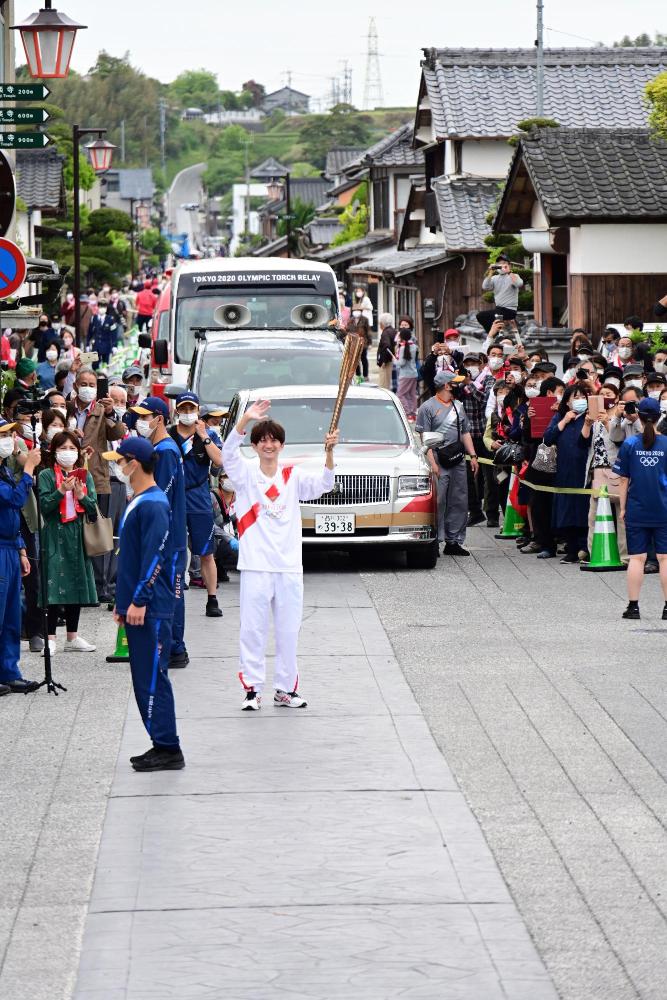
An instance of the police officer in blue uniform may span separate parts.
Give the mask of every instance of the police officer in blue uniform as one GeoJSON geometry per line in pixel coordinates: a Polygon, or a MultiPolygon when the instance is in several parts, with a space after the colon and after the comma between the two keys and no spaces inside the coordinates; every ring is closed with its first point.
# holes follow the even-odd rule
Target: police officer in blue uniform
{"type": "Polygon", "coordinates": [[[7,466],[7,460],[16,449],[15,424],[0,418],[0,696],[12,693],[25,693],[36,690],[39,686],[37,682],[23,679],[19,668],[21,625],[21,577],[29,574],[31,568],[20,532],[20,513],[27,500],[33,485],[33,474],[42,457],[38,448],[29,452],[25,460],[23,474],[18,482],[7,466]]]}
{"type": "Polygon", "coordinates": [[[168,431],[181,452],[184,466],[187,527],[192,555],[201,556],[201,573],[208,592],[206,611],[207,617],[222,617],[222,611],[219,607],[216,595],[217,583],[217,569],[214,557],[214,523],[209,484],[209,477],[211,464],[218,468],[222,465],[221,442],[216,432],[207,428],[199,413],[199,397],[191,392],[185,392],[176,398],[176,410],[177,424],[168,431]]]}
{"type": "Polygon", "coordinates": [[[118,623],[125,625],[134,691],[140,715],[154,746],[145,753],[129,759],[135,771],[177,770],[186,766],[177,733],[173,693],[168,673],[174,600],[173,577],[174,555],[169,501],[154,479],[156,456],[152,444],[144,438],[134,437],[123,441],[116,452],[103,452],[104,459],[116,462],[120,478],[131,487],[134,495],[125,512],[120,530],[115,616],[118,623]]]}
{"type": "Polygon", "coordinates": [[[171,649],[169,664],[170,669],[187,667],[189,659],[184,639],[185,619],[184,596],[184,578],[187,560],[187,534],[185,488],[183,462],[180,449],[167,431],[166,425],[169,418],[169,408],[165,400],[151,396],[132,408],[133,413],[137,415],[136,432],[153,444],[157,459],[154,476],[156,483],[164,492],[170,503],[172,519],[172,535],[174,551],[174,595],[175,599],[171,649]]]}

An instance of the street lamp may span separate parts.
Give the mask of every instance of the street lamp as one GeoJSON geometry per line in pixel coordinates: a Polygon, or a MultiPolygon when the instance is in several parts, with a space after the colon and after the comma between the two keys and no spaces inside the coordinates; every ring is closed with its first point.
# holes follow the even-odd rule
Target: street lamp
{"type": "Polygon", "coordinates": [[[33,78],[44,79],[53,78],[62,79],[68,77],[74,42],[78,31],[87,27],[76,22],[52,7],[52,0],[45,0],[45,7],[33,14],[22,24],[12,26],[12,30],[18,30],[21,35],[29,71],[33,78]]]}
{"type": "Polygon", "coordinates": [[[117,147],[103,139],[107,132],[107,128],[82,128],[76,123],[72,130],[73,156],[73,233],[74,255],[75,341],[77,346],[81,347],[81,314],[80,309],[81,287],[81,244],[80,221],[80,169],[79,156],[81,139],[89,134],[97,137],[97,141],[91,143],[86,147],[89,151],[93,168],[97,174],[104,172],[110,168],[113,151],[117,147]],[[95,149],[95,153],[90,149],[91,145],[95,149]]]}

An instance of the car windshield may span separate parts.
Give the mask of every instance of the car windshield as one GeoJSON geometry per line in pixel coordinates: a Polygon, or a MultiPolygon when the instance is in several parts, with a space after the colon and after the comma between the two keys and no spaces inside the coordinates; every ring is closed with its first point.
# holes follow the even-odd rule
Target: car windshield
{"type": "Polygon", "coordinates": [[[321,322],[314,322],[312,328],[326,329],[330,321],[336,317],[336,306],[332,297],[324,295],[318,295],[307,289],[283,289],[280,293],[263,290],[239,288],[222,291],[212,294],[203,294],[178,298],[176,316],[176,360],[180,363],[190,363],[194,348],[194,337],[192,327],[217,327],[214,312],[219,307],[231,303],[245,306],[250,312],[250,321],[239,326],[244,330],[289,329],[297,330],[304,329],[291,315],[295,307],[302,305],[314,305],[322,308],[321,322]]]}
{"type": "Polygon", "coordinates": [[[280,386],[303,385],[338,385],[342,352],[333,345],[324,347],[315,345],[298,348],[287,346],[282,348],[262,346],[241,345],[236,344],[205,351],[197,385],[195,389],[202,402],[228,403],[236,392],[265,385],[280,386]]]}
{"type": "MultiPolygon", "coordinates": [[[[343,407],[340,422],[340,442],[350,444],[383,444],[408,445],[408,434],[395,404],[383,396],[376,399],[368,398],[347,399],[343,407]]],[[[331,398],[307,398],[303,399],[279,399],[272,401],[270,417],[285,427],[287,444],[312,444],[322,442],[329,428],[335,400],[331,398]]]]}

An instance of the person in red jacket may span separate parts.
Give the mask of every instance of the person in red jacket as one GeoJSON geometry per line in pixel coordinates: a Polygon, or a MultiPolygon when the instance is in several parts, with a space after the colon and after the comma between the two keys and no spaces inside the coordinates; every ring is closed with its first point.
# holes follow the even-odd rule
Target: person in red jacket
{"type": "Polygon", "coordinates": [[[152,318],[156,301],[156,295],[152,287],[152,282],[149,280],[145,280],[143,289],[136,295],[137,321],[137,325],[140,332],[148,327],[149,323],[152,318]]]}

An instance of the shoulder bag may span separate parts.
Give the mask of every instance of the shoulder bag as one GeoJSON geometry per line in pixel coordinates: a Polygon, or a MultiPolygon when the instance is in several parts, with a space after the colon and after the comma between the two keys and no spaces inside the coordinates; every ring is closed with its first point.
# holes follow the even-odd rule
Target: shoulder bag
{"type": "Polygon", "coordinates": [[[457,440],[449,444],[441,446],[435,450],[436,458],[443,469],[450,469],[460,464],[465,459],[465,450],[461,439],[459,413],[455,402],[453,402],[457,428],[457,440]]]}
{"type": "Polygon", "coordinates": [[[547,445],[541,441],[537,448],[535,456],[531,467],[536,471],[551,474],[556,473],[557,459],[557,445],[547,445]]]}
{"type": "Polygon", "coordinates": [[[84,547],[88,557],[92,558],[106,554],[112,551],[114,542],[113,533],[113,523],[111,519],[102,515],[96,504],[96,515],[84,515],[83,530],[84,547]]]}

